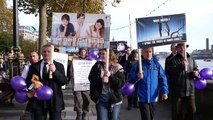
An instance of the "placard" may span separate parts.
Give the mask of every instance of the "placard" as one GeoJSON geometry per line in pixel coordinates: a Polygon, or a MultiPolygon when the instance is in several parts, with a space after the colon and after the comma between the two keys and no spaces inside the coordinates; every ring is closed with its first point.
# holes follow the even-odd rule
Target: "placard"
{"type": "Polygon", "coordinates": [[[159,46],[174,43],[182,42],[186,42],[186,27],[185,14],[177,14],[173,15],[157,16],[153,17],[137,18],[136,21],[137,40],[138,44],[138,48],[142,48],[144,46],[159,46]]]}
{"type": "Polygon", "coordinates": [[[90,89],[90,83],[88,78],[90,71],[92,67],[96,62],[95,60],[73,60],[74,76],[74,91],[85,91],[90,89]]]}

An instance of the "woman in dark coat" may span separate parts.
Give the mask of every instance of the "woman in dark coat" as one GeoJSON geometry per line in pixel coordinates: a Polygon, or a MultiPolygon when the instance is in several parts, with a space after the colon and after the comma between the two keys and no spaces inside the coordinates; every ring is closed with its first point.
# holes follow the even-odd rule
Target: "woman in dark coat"
{"type": "Polygon", "coordinates": [[[92,100],[96,103],[97,119],[98,120],[118,120],[118,117],[120,112],[120,108],[122,103],[123,97],[121,93],[121,87],[123,86],[125,79],[124,71],[122,66],[115,61],[117,61],[115,53],[111,50],[110,49],[109,56],[109,68],[105,69],[106,61],[106,49],[102,49],[101,51],[100,49],[100,57],[103,61],[97,61],[93,67],[92,68],[89,75],[90,87],[90,95],[92,100]]]}

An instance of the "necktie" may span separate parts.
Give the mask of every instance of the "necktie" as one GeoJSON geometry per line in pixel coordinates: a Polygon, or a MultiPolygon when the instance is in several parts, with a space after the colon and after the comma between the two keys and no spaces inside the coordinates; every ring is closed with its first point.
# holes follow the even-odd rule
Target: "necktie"
{"type": "Polygon", "coordinates": [[[48,74],[47,69],[46,65],[49,64],[45,62],[43,68],[42,77],[44,81],[47,77],[47,72],[48,74]]]}

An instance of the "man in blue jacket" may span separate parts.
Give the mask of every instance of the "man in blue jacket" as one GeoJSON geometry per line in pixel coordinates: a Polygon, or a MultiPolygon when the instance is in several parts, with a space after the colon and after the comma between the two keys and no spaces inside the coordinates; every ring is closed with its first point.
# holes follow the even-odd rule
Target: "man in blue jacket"
{"type": "Polygon", "coordinates": [[[156,112],[156,104],[158,100],[158,95],[159,87],[161,88],[162,100],[167,100],[168,98],[168,90],[167,79],[164,71],[162,67],[159,63],[156,57],[153,57],[152,49],[151,47],[148,47],[144,48],[142,53],[143,59],[144,60],[138,62],[142,62],[142,73],[139,72],[139,68],[138,63],[137,61],[132,67],[129,76],[130,82],[133,83],[138,82],[138,89],[137,87],[138,93],[138,99],[141,116],[141,119],[144,120],[153,120],[156,112]]]}

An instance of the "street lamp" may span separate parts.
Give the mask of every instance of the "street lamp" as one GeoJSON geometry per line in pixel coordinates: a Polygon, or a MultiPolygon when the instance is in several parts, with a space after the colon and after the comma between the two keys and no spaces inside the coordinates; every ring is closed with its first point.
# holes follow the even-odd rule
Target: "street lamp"
{"type": "Polygon", "coordinates": [[[13,46],[11,48],[9,53],[8,54],[8,62],[10,78],[14,77],[12,76],[20,75],[21,73],[21,69],[23,68],[23,64],[21,63],[23,63],[25,58],[24,57],[23,53],[21,53],[21,48],[19,47],[18,26],[18,9],[17,0],[13,0],[13,46]]]}

